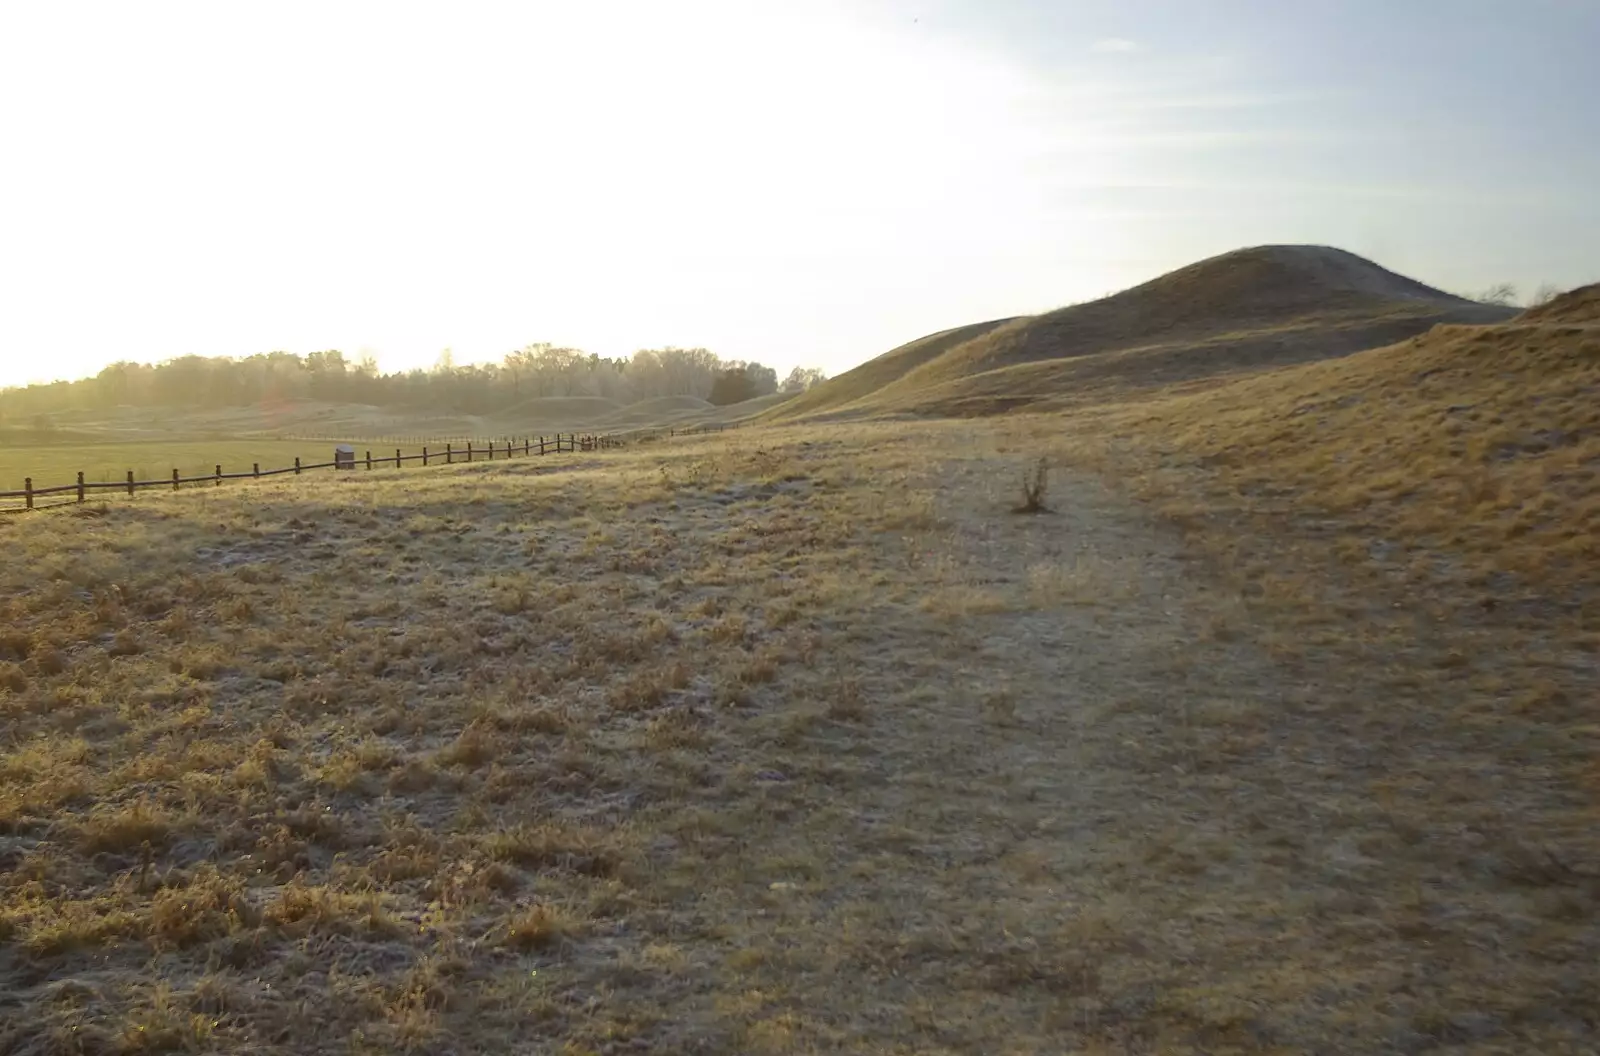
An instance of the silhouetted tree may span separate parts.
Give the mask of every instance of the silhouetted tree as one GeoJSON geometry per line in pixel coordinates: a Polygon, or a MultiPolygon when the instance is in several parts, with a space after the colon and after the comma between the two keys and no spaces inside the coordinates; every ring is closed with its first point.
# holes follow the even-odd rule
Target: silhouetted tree
{"type": "Polygon", "coordinates": [[[1537,307],[1548,303],[1565,292],[1560,286],[1550,283],[1540,285],[1528,302],[1530,307],[1537,307]]]}
{"type": "Polygon", "coordinates": [[[717,375],[707,399],[713,404],[721,406],[737,403],[754,398],[759,395],[757,384],[744,364],[722,371],[717,375]]]}
{"type": "Polygon", "coordinates": [[[505,356],[501,363],[458,367],[450,350],[443,351],[432,369],[382,375],[370,353],[353,363],[339,350],[323,350],[304,357],[280,351],[239,358],[183,356],[155,365],[114,361],[90,379],[0,389],[0,420],[18,423],[40,414],[133,406],[229,407],[307,399],[483,413],[505,409],[531,397],[593,395],[628,403],[655,397],[682,395],[750,398],[777,390],[777,372],[759,363],[727,362],[705,349],[643,349],[630,357],[610,358],[538,342],[505,356]]]}
{"type": "Polygon", "coordinates": [[[1515,284],[1507,283],[1500,283],[1492,286],[1471,298],[1481,303],[1504,306],[1515,306],[1517,294],[1515,284]]]}
{"type": "Polygon", "coordinates": [[[819,369],[795,367],[785,379],[781,387],[782,392],[792,394],[803,392],[826,379],[826,375],[819,369]]]}

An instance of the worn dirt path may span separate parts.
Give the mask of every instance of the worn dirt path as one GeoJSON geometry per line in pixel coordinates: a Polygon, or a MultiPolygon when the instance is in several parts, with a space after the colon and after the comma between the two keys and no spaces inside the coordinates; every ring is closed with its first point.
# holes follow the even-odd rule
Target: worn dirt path
{"type": "Polygon", "coordinates": [[[1568,956],[1596,939],[1590,891],[1519,873],[1526,849],[1515,841],[1516,791],[1495,751],[1435,721],[1413,701],[1386,706],[1384,673],[1423,661],[1352,633],[1347,649],[1301,649],[1208,574],[1144,511],[1088,476],[1056,469],[1050,515],[1009,515],[1021,455],[1001,440],[964,452],[930,436],[943,456],[908,472],[895,499],[927,514],[921,524],[876,538],[871,563],[895,571],[876,604],[842,614],[836,665],[859,672],[867,718],[811,736],[821,753],[793,761],[792,824],[745,848],[732,873],[778,884],[749,903],[718,896],[719,911],[742,915],[741,982],[766,1008],[772,1048],[927,1052],[1518,1051],[1535,1039],[1544,1051],[1580,1051],[1594,1010],[1568,956]],[[1489,784],[1481,801],[1455,787],[1428,789],[1417,755],[1489,784]]]}

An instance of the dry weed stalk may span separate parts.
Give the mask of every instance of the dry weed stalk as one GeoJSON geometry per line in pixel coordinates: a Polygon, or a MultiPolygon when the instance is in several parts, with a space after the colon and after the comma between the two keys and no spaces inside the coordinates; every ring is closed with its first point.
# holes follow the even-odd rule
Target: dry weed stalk
{"type": "Polygon", "coordinates": [[[1022,493],[1022,502],[1012,511],[1021,514],[1033,514],[1050,512],[1045,503],[1048,485],[1048,460],[1042,456],[1035,464],[1024,470],[1021,481],[1022,493]]]}

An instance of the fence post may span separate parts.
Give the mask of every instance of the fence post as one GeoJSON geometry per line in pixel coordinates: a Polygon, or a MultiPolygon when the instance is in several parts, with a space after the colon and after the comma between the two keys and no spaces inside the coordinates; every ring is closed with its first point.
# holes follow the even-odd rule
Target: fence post
{"type": "Polygon", "coordinates": [[[77,471],[77,503],[83,503],[86,495],[84,473],[83,471],[77,471]]]}
{"type": "Polygon", "coordinates": [[[366,454],[366,470],[371,471],[373,467],[373,461],[371,451],[367,449],[366,454]]]}
{"type": "Polygon", "coordinates": [[[425,467],[429,466],[429,451],[427,446],[423,446],[422,451],[422,459],[425,467]]]}
{"type": "Polygon", "coordinates": [[[524,441],[524,446],[523,455],[525,456],[529,455],[531,448],[531,442],[529,437],[525,436],[524,441]]]}
{"type": "Polygon", "coordinates": [[[451,443],[447,443],[447,448],[446,452],[447,456],[447,465],[452,464],[453,462],[453,447],[451,443]]]}
{"type": "Polygon", "coordinates": [[[509,459],[513,457],[513,447],[512,442],[508,439],[507,444],[506,458],[509,459]]]}
{"type": "Polygon", "coordinates": [[[215,464],[215,483],[217,487],[222,483],[222,468],[220,464],[215,464]]]}
{"type": "Polygon", "coordinates": [[[135,482],[134,471],[129,469],[126,476],[127,489],[129,496],[133,496],[135,492],[135,482]]]}
{"type": "Polygon", "coordinates": [[[32,510],[34,507],[33,482],[31,477],[26,477],[24,483],[25,501],[26,509],[32,510]]]}
{"type": "Polygon", "coordinates": [[[260,469],[259,462],[252,463],[253,476],[258,480],[260,476],[260,469]]]}
{"type": "Polygon", "coordinates": [[[297,476],[301,473],[301,460],[299,456],[296,456],[294,460],[294,471],[297,476]]]}
{"type": "Polygon", "coordinates": [[[543,435],[541,435],[538,440],[539,446],[539,455],[543,456],[546,453],[545,448],[545,439],[543,435]]]}
{"type": "Polygon", "coordinates": [[[402,468],[403,464],[401,456],[401,450],[397,448],[395,455],[395,464],[397,469],[402,468]]]}
{"type": "Polygon", "coordinates": [[[175,467],[172,471],[172,488],[174,491],[178,491],[180,486],[180,471],[175,467]]]}
{"type": "Polygon", "coordinates": [[[466,446],[467,462],[471,463],[473,456],[473,445],[471,440],[469,439],[466,446]]]}

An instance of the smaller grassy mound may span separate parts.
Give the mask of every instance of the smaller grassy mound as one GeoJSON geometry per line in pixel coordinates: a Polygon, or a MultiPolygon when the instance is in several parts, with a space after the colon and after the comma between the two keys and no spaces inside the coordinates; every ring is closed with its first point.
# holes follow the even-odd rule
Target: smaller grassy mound
{"type": "Polygon", "coordinates": [[[1180,460],[1196,460],[1215,471],[1246,507],[1302,517],[1328,517],[1346,532],[1340,544],[1355,557],[1390,554],[1406,559],[1419,580],[1452,582],[1492,596],[1534,593],[1568,611],[1580,611],[1600,589],[1600,330],[1589,323],[1600,300],[1589,287],[1497,327],[1439,326],[1421,337],[1340,359],[1252,377],[1207,392],[1143,404],[1127,424],[1161,439],[1180,460]]]}
{"type": "Polygon", "coordinates": [[[620,414],[631,417],[648,418],[668,417],[688,413],[705,412],[713,409],[714,405],[702,398],[690,395],[673,395],[657,397],[640,401],[623,408],[620,414]]]}
{"type": "Polygon", "coordinates": [[[781,406],[795,398],[790,394],[778,392],[731,404],[713,407],[703,415],[695,415],[696,420],[721,423],[740,422],[781,406]]]}
{"type": "Polygon", "coordinates": [[[612,432],[660,429],[702,419],[716,411],[716,407],[704,399],[689,395],[676,395],[652,398],[629,405],[609,416],[594,423],[593,428],[612,432]]]}
{"type": "Polygon", "coordinates": [[[23,426],[0,426],[0,448],[48,445],[95,443],[102,442],[105,438],[103,434],[78,430],[48,427],[42,428],[23,426]]]}
{"type": "Polygon", "coordinates": [[[787,402],[768,416],[774,419],[794,419],[817,416],[838,412],[884,388],[918,367],[963,344],[1017,320],[1008,318],[953,328],[920,338],[898,347],[834,378],[822,382],[787,402]]]}
{"type": "Polygon", "coordinates": [[[624,408],[618,401],[603,397],[583,396],[541,397],[527,400],[494,414],[493,421],[496,427],[522,429],[588,429],[616,415],[624,408]]]}

